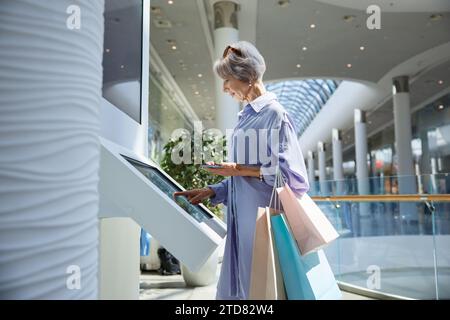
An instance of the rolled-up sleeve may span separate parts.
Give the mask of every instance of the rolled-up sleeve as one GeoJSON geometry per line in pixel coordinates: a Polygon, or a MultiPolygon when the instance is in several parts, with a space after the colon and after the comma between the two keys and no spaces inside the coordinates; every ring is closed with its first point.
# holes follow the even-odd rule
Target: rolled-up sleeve
{"type": "Polygon", "coordinates": [[[230,178],[228,178],[223,180],[219,183],[211,185],[208,185],[208,188],[212,189],[215,193],[215,196],[214,196],[210,198],[211,204],[216,205],[222,203],[227,206],[228,188],[228,183],[230,178]]]}
{"type": "Polygon", "coordinates": [[[295,131],[287,115],[284,116],[279,129],[279,142],[277,148],[277,143],[273,143],[272,139],[268,139],[268,150],[270,154],[271,162],[261,165],[261,172],[265,182],[271,186],[273,186],[275,181],[275,173],[277,164],[285,183],[287,183],[292,190],[297,196],[301,196],[309,190],[309,183],[307,177],[305,163],[297,138],[295,131]],[[278,149],[278,154],[274,152],[278,149]]]}

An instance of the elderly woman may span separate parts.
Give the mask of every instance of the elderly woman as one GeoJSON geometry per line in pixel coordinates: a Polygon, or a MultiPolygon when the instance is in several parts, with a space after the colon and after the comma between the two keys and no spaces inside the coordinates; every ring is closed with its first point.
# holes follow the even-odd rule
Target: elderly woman
{"type": "Polygon", "coordinates": [[[208,169],[211,173],[229,177],[220,183],[203,188],[176,193],[187,197],[191,203],[196,204],[210,197],[213,204],[224,203],[227,207],[227,237],[221,272],[217,290],[217,299],[248,299],[249,295],[253,243],[257,208],[269,206],[277,167],[286,182],[297,195],[303,195],[309,188],[304,161],[293,125],[286,111],[278,101],[274,93],[267,92],[262,82],[262,78],[266,68],[264,59],[255,47],[247,42],[241,41],[228,46],[225,50],[222,58],[215,62],[214,70],[223,80],[223,90],[237,100],[247,104],[239,114],[239,119],[231,138],[229,153],[231,162],[220,163],[221,168],[208,169]]]}

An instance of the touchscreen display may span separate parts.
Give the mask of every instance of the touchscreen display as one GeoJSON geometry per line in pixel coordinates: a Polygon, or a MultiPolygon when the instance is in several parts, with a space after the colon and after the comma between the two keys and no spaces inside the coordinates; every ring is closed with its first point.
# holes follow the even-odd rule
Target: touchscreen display
{"type": "MultiPolygon", "coordinates": [[[[160,172],[158,169],[145,164],[130,158],[123,156],[124,158],[138,170],[148,179],[163,192],[173,200],[173,193],[177,191],[183,191],[160,172]]],[[[188,201],[186,197],[180,196],[176,198],[175,202],[181,207],[189,214],[195,219],[199,222],[205,222],[213,218],[212,214],[208,212],[203,208],[197,205],[193,205],[188,201]]]]}

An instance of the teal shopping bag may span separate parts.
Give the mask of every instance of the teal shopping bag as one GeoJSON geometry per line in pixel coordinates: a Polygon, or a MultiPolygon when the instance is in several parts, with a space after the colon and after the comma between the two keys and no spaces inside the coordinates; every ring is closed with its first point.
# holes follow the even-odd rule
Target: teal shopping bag
{"type": "Polygon", "coordinates": [[[294,238],[291,233],[286,219],[283,213],[271,216],[272,228],[276,249],[277,247],[279,261],[286,290],[288,300],[333,300],[342,298],[341,292],[337,284],[333,272],[322,249],[304,256],[301,255],[294,238]]]}

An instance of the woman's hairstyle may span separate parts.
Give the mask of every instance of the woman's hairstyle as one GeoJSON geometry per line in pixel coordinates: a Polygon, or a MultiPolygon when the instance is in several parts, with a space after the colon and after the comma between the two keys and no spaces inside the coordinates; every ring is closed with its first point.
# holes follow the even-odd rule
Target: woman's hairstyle
{"type": "Polygon", "coordinates": [[[215,62],[214,67],[214,71],[223,79],[230,77],[240,80],[247,83],[253,83],[258,80],[262,80],[263,75],[266,69],[265,61],[263,57],[256,48],[251,43],[244,41],[239,41],[226,47],[222,57],[215,62]]]}

